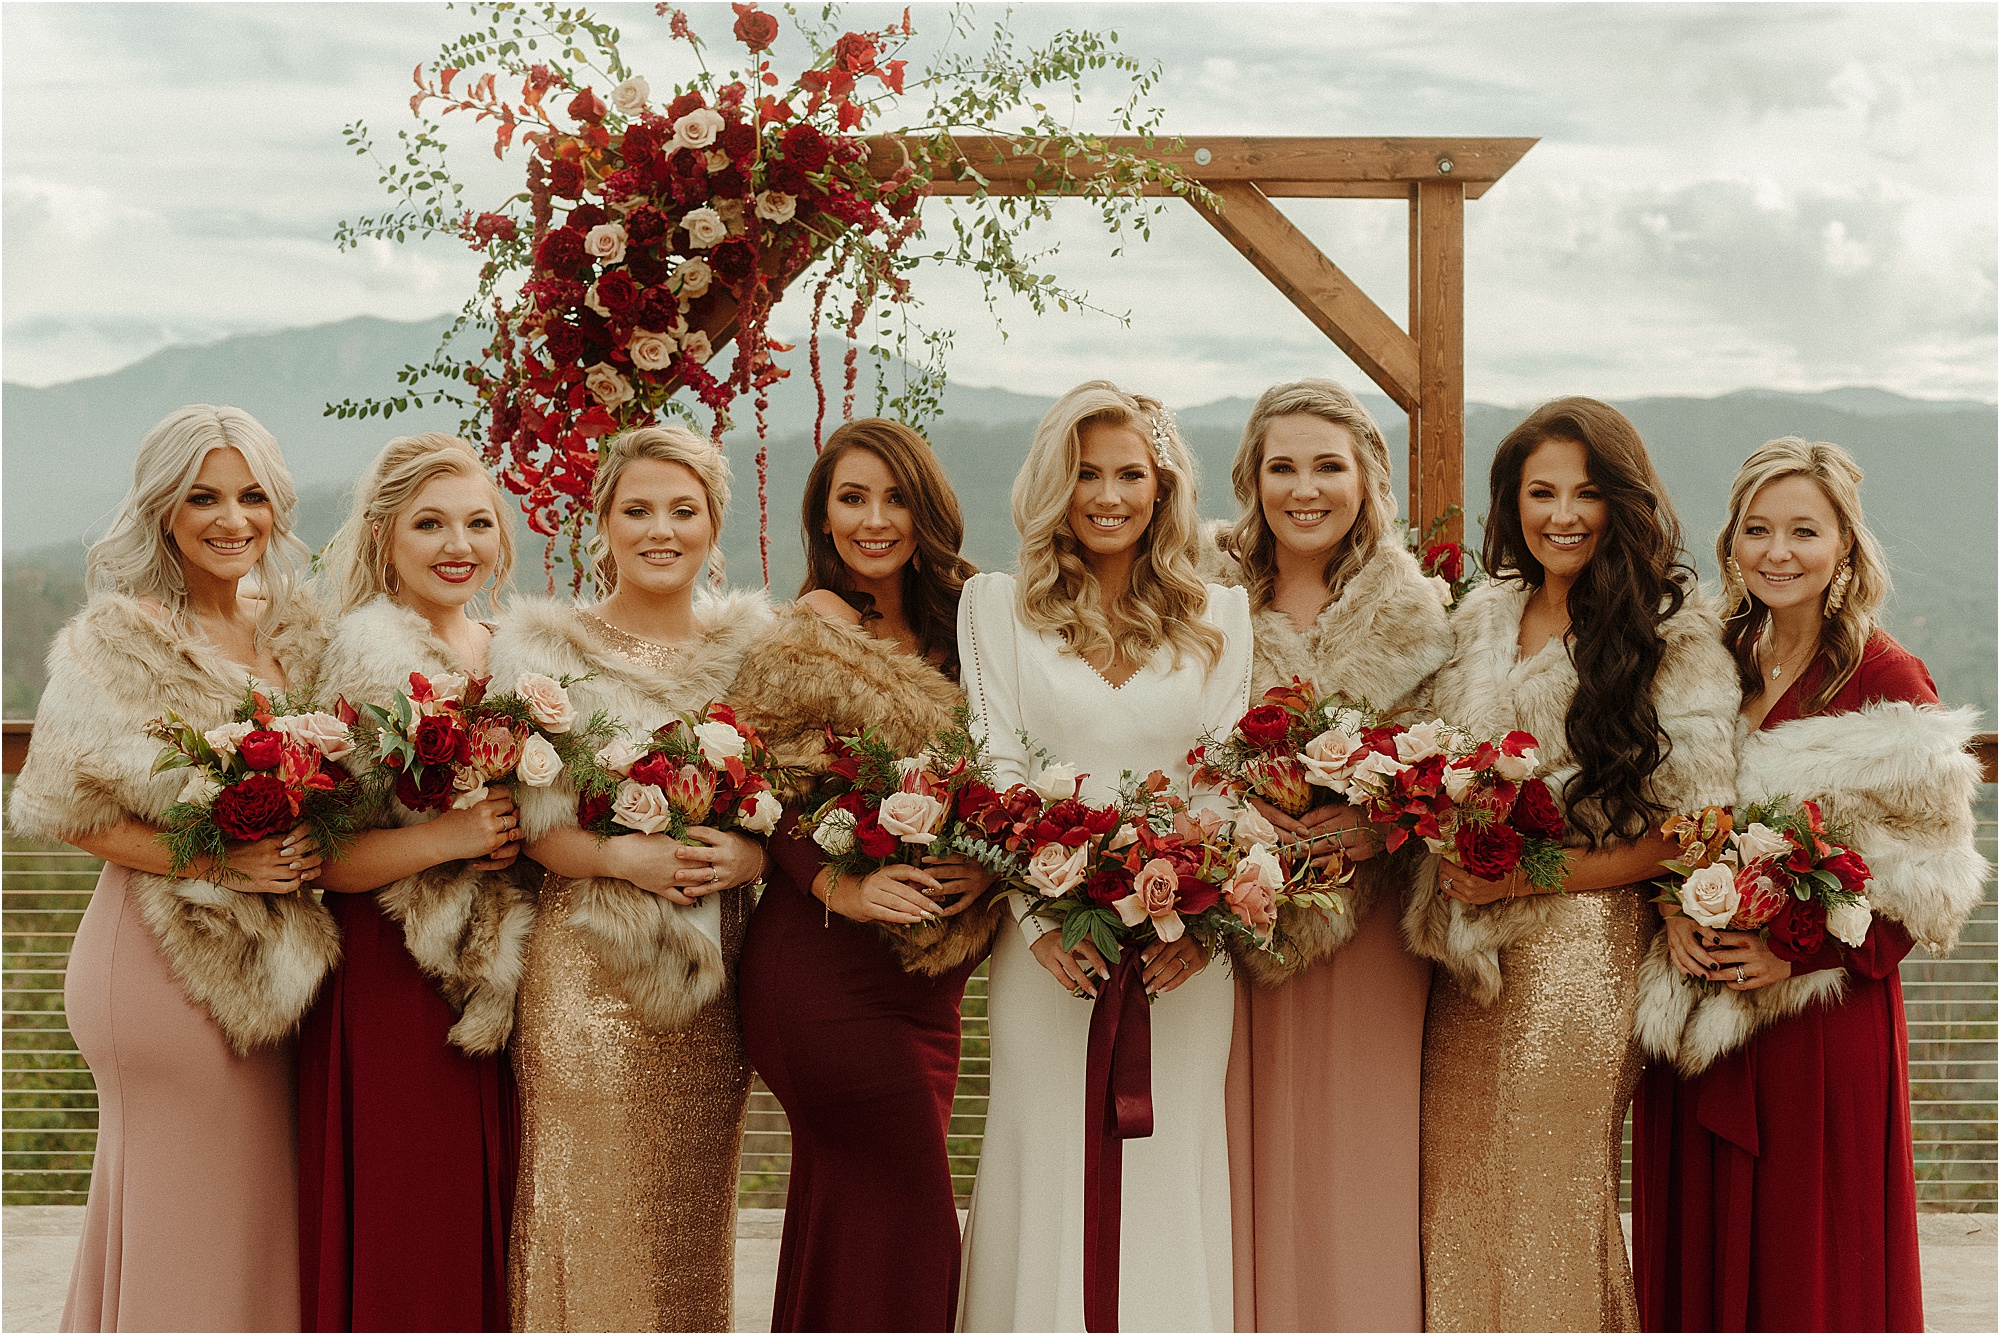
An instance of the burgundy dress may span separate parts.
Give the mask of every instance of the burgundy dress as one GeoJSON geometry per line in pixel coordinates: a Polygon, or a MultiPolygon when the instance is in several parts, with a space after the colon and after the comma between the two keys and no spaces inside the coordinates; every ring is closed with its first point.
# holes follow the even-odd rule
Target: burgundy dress
{"type": "Polygon", "coordinates": [[[343,957],[304,1023],[299,1046],[299,1241],[303,1330],[314,1331],[504,1331],[509,1328],[505,1263],[520,1127],[514,1085],[505,1054],[473,1058],[445,1038],[458,1016],[407,952],[401,927],[384,914],[372,893],[326,895],[342,932],[343,957]]]}
{"type": "MultiPolygon", "coordinates": [[[[1843,999],[1779,1020],[1693,1079],[1659,1063],[1645,1070],[1633,1111],[1633,1263],[1644,1331],[1848,1330],[1923,1331],[1906,1030],[1898,966],[1914,943],[1899,924],[1877,915],[1861,948],[1846,950],[1830,936],[1819,956],[1794,964],[1794,974],[1844,966],[1849,976],[1843,999]]],[[[1882,699],[1937,704],[1936,690],[1921,662],[1878,631],[1854,676],[1821,713],[1847,713],[1882,699]]],[[[1801,699],[1821,677],[1818,663],[1770,711],[1765,729],[1795,719],[1801,699]]]]}
{"type": "Polygon", "coordinates": [[[798,811],[789,808],[767,846],[772,866],[744,946],[738,987],[744,1037],[753,1065],[786,1110],[792,1137],[791,1169],[772,1318],[773,1331],[889,1330],[949,1331],[957,1311],[961,1237],[945,1144],[961,1048],[959,1002],[976,961],[940,978],[905,973],[875,927],[831,914],[809,891],[824,858],[816,845],[791,834],[798,811]]]}

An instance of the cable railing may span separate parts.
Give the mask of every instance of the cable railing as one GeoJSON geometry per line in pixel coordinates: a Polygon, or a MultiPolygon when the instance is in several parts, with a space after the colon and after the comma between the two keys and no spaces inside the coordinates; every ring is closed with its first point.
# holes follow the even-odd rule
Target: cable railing
{"type": "MultiPolygon", "coordinates": [[[[0,951],[4,951],[0,996],[0,1198],[7,1205],[82,1204],[86,1197],[97,1126],[96,1090],[64,1022],[62,990],[69,949],[101,864],[73,848],[37,844],[6,833],[0,844],[0,951]]],[[[1954,956],[1935,960],[1919,949],[1901,967],[1909,1031],[1912,1110],[1919,1205],[1929,1210],[1992,1211],[1999,1205],[1996,1119],[1996,991],[2000,986],[2000,920],[1989,881],[1987,902],[1974,915],[1954,956]]],[[[960,1067],[949,1142],[954,1184],[962,1203],[969,1197],[978,1160],[988,1092],[987,975],[983,964],[966,987],[960,1067]]],[[[742,1154],[739,1202],[746,1207],[783,1205],[790,1170],[789,1136],[783,1111],[761,1081],[753,1087],[742,1154]]],[[[1980,841],[1990,861],[1996,854],[1996,789],[1989,782],[1979,798],[1980,841]]]]}

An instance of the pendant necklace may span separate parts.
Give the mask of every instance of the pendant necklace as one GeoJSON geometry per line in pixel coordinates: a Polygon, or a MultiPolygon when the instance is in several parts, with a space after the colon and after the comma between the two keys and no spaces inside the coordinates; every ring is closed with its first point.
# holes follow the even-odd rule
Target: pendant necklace
{"type": "MultiPolygon", "coordinates": [[[[1770,668],[1770,675],[1773,681],[1781,680],[1784,674],[1785,660],[1781,661],[1770,668]]],[[[1803,661],[1794,667],[1802,667],[1805,663],[1810,662],[1811,656],[1818,647],[1818,641],[1816,637],[1815,640],[1809,643],[1806,649],[1803,661]]]]}

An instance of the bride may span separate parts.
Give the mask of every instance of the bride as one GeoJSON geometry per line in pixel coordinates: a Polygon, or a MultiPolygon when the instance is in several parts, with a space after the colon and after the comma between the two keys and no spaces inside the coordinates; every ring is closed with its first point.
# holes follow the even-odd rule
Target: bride
{"type": "MultiPolygon", "coordinates": [[[[998,787],[1033,777],[1026,738],[1086,777],[1084,798],[1108,800],[1125,771],[1187,779],[1187,753],[1204,730],[1231,728],[1247,705],[1252,640],[1245,591],[1203,584],[1194,572],[1198,535],[1193,460],[1158,401],[1091,380],[1064,395],[1041,422],[1011,496],[1021,540],[1020,575],[978,575],[964,586],[958,623],[962,670],[975,730],[991,749],[998,787]]],[[[1092,996],[1109,968],[1087,940],[1072,951],[1015,896],[1019,930],[1002,929],[992,956],[989,1009],[993,1089],[966,1239],[960,1330],[1082,1330],[1086,1058],[1092,996]]],[[[1152,1009],[1153,1135],[1124,1145],[1119,1328],[1228,1330],[1232,1323],[1230,1215],[1224,1091],[1234,993],[1224,969],[1207,969],[1199,946],[1185,938],[1145,950],[1145,985],[1158,998],[1152,1009]]]]}

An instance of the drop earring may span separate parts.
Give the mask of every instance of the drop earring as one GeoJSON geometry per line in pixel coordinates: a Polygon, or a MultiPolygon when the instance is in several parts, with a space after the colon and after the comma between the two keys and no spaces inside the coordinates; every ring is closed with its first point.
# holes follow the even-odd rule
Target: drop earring
{"type": "Polygon", "coordinates": [[[1824,605],[1824,615],[1830,617],[1836,614],[1843,606],[1852,575],[1851,562],[1844,557],[1830,583],[1824,605]]]}

